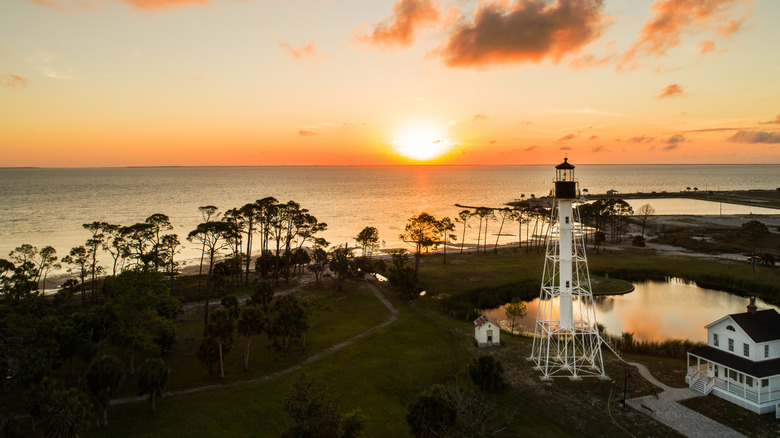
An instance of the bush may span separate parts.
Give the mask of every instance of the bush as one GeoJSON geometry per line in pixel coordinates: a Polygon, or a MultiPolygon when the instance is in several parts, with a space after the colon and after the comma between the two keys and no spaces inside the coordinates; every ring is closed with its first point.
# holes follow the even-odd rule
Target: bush
{"type": "Polygon", "coordinates": [[[473,359],[468,368],[469,375],[473,383],[483,391],[490,392],[502,389],[505,385],[503,378],[503,368],[500,362],[491,355],[485,355],[473,359]]]}
{"type": "Polygon", "coordinates": [[[645,244],[645,239],[641,236],[636,236],[632,239],[632,243],[634,246],[641,247],[645,247],[646,243],[645,244]]]}

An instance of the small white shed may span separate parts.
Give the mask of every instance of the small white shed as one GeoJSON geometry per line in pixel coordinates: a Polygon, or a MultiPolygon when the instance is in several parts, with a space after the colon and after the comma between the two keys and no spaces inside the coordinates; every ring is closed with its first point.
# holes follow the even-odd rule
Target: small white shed
{"type": "Polygon", "coordinates": [[[500,328],[499,324],[492,320],[486,315],[482,315],[474,321],[475,329],[475,339],[480,347],[485,347],[493,345],[500,345],[500,328]]]}

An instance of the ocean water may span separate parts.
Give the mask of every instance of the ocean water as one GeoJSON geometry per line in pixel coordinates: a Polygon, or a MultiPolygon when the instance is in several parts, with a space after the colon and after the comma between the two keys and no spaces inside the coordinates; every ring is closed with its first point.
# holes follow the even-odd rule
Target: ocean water
{"type": "MultiPolygon", "coordinates": [[[[555,172],[552,165],[540,166],[398,166],[376,167],[217,167],[41,169],[0,169],[0,258],[21,244],[28,243],[39,248],[48,245],[54,246],[62,258],[72,247],[84,244],[89,234],[81,225],[98,220],[128,226],[156,213],[167,214],[185,247],[181,259],[194,260],[199,254],[197,246],[186,241],[185,236],[202,220],[198,206],[215,205],[224,211],[271,195],[282,202],[293,200],[329,226],[322,236],[333,244],[354,244],[354,237],[366,226],[377,227],[384,248],[406,247],[399,237],[409,217],[426,210],[438,218],[446,216],[455,218],[461,209],[454,205],[499,207],[524,195],[543,196],[550,192],[555,172]]],[[[614,188],[620,192],[680,191],[688,187],[710,190],[774,189],[780,186],[780,165],[578,165],[574,173],[582,188],[594,194],[614,188]]],[[[722,214],[776,214],[780,211],[685,200],[664,199],[648,201],[632,201],[635,207],[648,202],[661,214],[718,214],[722,206],[722,214]]],[[[517,223],[505,225],[499,243],[517,242],[517,223]]],[[[492,222],[488,234],[490,245],[497,239],[498,223],[492,222]]],[[[467,244],[476,241],[476,220],[466,236],[467,244]]],[[[456,233],[460,239],[462,228],[458,226],[456,233]]]]}

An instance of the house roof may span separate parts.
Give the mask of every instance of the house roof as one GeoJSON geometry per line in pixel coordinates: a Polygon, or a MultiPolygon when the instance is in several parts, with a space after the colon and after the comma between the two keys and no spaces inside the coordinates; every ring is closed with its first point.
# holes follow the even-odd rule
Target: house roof
{"type": "Polygon", "coordinates": [[[499,324],[494,321],[488,317],[489,316],[483,314],[478,318],[474,321],[474,323],[475,327],[479,327],[486,323],[486,322],[490,322],[497,326],[499,326],[499,324]]]}
{"type": "Polygon", "coordinates": [[[693,348],[688,353],[719,364],[757,378],[765,378],[780,375],[780,359],[775,359],[756,362],[747,359],[713,347],[707,346],[693,348]]]}
{"type": "Polygon", "coordinates": [[[726,318],[730,318],[756,343],[766,342],[780,339],[780,314],[774,309],[766,309],[754,313],[746,312],[727,315],[727,316],[706,326],[708,328],[726,318]]]}

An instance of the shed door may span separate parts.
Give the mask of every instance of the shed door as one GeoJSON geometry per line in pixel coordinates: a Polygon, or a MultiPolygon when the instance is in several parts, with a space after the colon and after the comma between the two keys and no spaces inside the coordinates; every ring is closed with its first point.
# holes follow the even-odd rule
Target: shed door
{"type": "Polygon", "coordinates": [[[487,341],[492,343],[493,341],[493,330],[487,330],[487,341]]]}

